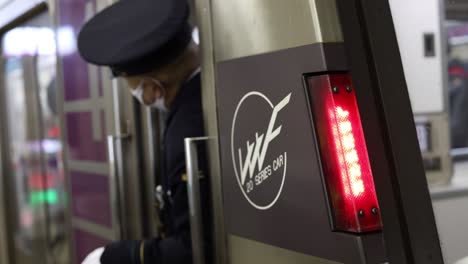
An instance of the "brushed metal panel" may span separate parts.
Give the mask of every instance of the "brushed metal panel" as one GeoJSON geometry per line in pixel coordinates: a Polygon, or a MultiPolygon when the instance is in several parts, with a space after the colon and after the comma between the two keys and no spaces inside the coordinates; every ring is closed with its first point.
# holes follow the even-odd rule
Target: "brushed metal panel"
{"type": "Polygon", "coordinates": [[[210,0],[194,0],[195,6],[196,21],[200,30],[200,43],[202,70],[202,95],[204,118],[206,136],[214,139],[208,141],[208,157],[210,168],[211,199],[213,216],[213,225],[214,263],[229,263],[226,251],[226,238],[225,223],[223,201],[222,180],[220,172],[220,158],[218,138],[218,116],[216,100],[215,77],[215,64],[214,53],[213,28],[211,2],[210,0]]]}
{"type": "Polygon", "coordinates": [[[273,264],[276,263],[311,264],[339,264],[339,262],[332,261],[311,256],[280,248],[254,241],[231,235],[228,238],[230,261],[231,264],[246,264],[269,263],[273,264]]]}
{"type": "MultiPolygon", "coordinates": [[[[195,0],[196,20],[200,30],[202,58],[202,86],[206,128],[208,137],[219,138],[218,129],[215,81],[216,77],[216,63],[220,61],[269,52],[321,42],[342,42],[343,38],[334,0],[295,0],[291,1],[281,0],[195,0]]],[[[209,149],[212,180],[212,187],[215,237],[216,263],[299,263],[317,263],[321,264],[336,263],[328,261],[253,241],[233,236],[225,238],[223,199],[220,172],[219,147],[216,140],[212,140],[209,149]],[[224,244],[229,241],[229,245],[224,244]]]]}
{"type": "MultiPolygon", "coordinates": [[[[6,173],[5,163],[9,161],[5,158],[5,152],[8,152],[5,148],[5,140],[7,140],[5,133],[4,122],[6,115],[3,110],[6,109],[5,101],[2,99],[0,102],[0,112],[2,112],[0,115],[0,122],[2,125],[2,129],[0,129],[0,263],[9,263],[9,258],[8,237],[7,212],[6,203],[7,199],[6,194],[6,173]]],[[[5,59],[2,57],[0,57],[0,85],[2,85],[2,88],[0,92],[0,98],[5,98],[5,93],[3,87],[5,77],[4,73],[5,69],[5,59]]]]}
{"type": "Polygon", "coordinates": [[[321,42],[341,42],[343,38],[337,14],[335,1],[325,0],[296,0],[292,1],[276,0],[240,0],[234,1],[212,0],[213,32],[216,62],[230,59],[295,47],[321,42]]]}
{"type": "Polygon", "coordinates": [[[314,26],[319,34],[317,35],[321,43],[322,42],[343,42],[343,37],[340,23],[337,11],[336,0],[309,0],[310,3],[311,13],[314,20],[314,26]]]}

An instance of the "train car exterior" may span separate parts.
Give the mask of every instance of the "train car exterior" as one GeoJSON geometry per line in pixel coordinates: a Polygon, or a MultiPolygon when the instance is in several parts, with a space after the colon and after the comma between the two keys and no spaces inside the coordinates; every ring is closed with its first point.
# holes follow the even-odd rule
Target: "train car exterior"
{"type": "MultiPolygon", "coordinates": [[[[448,184],[452,167],[449,153],[449,131],[444,83],[442,46],[434,46],[443,36],[438,20],[435,35],[423,35],[427,56],[437,58],[435,74],[429,82],[441,84],[434,89],[436,103],[414,98],[415,88],[412,71],[405,37],[405,14],[396,1],[338,0],[193,0],[190,21],[197,28],[202,56],[202,90],[206,137],[186,139],[187,178],[194,263],[205,264],[202,235],[207,227],[213,234],[214,263],[321,263],[404,263],[444,264],[428,183],[448,184]],[[212,220],[213,226],[202,226],[197,150],[202,145],[208,149],[212,220]],[[429,159],[438,159],[440,166],[425,173],[429,159]],[[424,144],[435,146],[434,141],[443,143],[427,150],[422,160],[420,152],[424,144]]],[[[0,264],[52,263],[79,264],[92,250],[117,240],[153,238],[158,235],[160,226],[156,207],[164,113],[140,105],[126,90],[125,83],[113,77],[108,68],[87,64],[78,54],[76,41],[79,30],[88,19],[112,4],[114,0],[0,0],[0,264]]],[[[445,211],[438,206],[436,212],[445,211]]]]}

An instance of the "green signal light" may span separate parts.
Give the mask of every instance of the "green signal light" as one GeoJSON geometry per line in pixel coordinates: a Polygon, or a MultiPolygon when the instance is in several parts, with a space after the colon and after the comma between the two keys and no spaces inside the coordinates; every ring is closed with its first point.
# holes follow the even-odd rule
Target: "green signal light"
{"type": "Polygon", "coordinates": [[[58,203],[58,193],[56,190],[50,189],[51,190],[39,191],[34,191],[30,193],[30,205],[34,206],[37,205],[41,205],[46,203],[52,205],[54,205],[58,203]]]}

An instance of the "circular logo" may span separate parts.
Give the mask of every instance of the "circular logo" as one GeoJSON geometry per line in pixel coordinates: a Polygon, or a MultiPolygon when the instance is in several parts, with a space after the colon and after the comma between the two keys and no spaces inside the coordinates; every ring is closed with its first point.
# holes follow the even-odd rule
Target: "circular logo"
{"type": "Polygon", "coordinates": [[[241,191],[248,202],[255,208],[259,210],[266,210],[272,208],[278,200],[283,189],[285,181],[287,168],[287,153],[284,149],[285,144],[280,144],[285,133],[280,114],[289,103],[292,94],[288,95],[277,104],[273,104],[270,99],[260,92],[252,91],[243,96],[237,105],[232,122],[231,133],[231,153],[234,170],[237,182],[241,191]]]}

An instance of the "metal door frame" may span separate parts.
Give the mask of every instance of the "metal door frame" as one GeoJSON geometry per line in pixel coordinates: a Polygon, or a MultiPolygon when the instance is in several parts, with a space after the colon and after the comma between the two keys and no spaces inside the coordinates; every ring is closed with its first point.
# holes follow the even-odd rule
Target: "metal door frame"
{"type": "Polygon", "coordinates": [[[213,35],[211,0],[195,0],[195,10],[197,25],[205,30],[200,30],[200,49],[202,53],[202,93],[203,111],[206,135],[217,140],[209,140],[207,144],[207,149],[210,173],[211,199],[211,206],[213,229],[212,237],[214,254],[214,258],[213,263],[230,263],[227,251],[227,236],[225,228],[222,183],[219,147],[218,139],[218,117],[216,101],[215,74],[215,63],[213,35]]]}
{"type": "Polygon", "coordinates": [[[142,106],[139,102],[135,102],[135,129],[138,136],[135,138],[137,146],[141,147],[137,152],[140,170],[142,175],[141,182],[143,205],[142,213],[143,217],[142,222],[143,226],[142,230],[144,237],[154,237],[158,235],[162,226],[155,204],[155,190],[158,183],[158,174],[160,170],[160,156],[158,151],[161,147],[161,132],[160,127],[162,123],[161,116],[156,110],[142,106]]]}
{"type": "Polygon", "coordinates": [[[2,185],[1,194],[0,192],[1,199],[0,203],[3,209],[1,217],[4,221],[5,226],[5,230],[2,230],[2,238],[4,235],[5,241],[4,247],[7,252],[7,256],[8,264],[13,259],[15,259],[15,248],[11,239],[12,235],[11,225],[12,227],[11,219],[11,215],[16,212],[15,208],[5,206],[12,198],[11,190],[12,188],[12,180],[5,177],[11,169],[10,163],[9,138],[7,109],[6,94],[4,87],[5,77],[4,73],[6,60],[1,57],[0,71],[1,69],[0,98],[0,121],[2,124],[2,128],[0,132],[0,146],[1,158],[0,163],[1,169],[0,174],[0,178],[2,185]]]}
{"type": "Polygon", "coordinates": [[[349,65],[356,87],[363,87],[356,90],[358,102],[361,108],[362,124],[365,132],[372,167],[386,172],[386,175],[375,175],[374,180],[382,211],[383,230],[389,263],[399,263],[441,264],[443,260],[430,197],[415,130],[413,115],[405,80],[389,4],[387,0],[337,0],[349,65]],[[378,138],[370,134],[370,131],[380,131],[383,138],[378,138]],[[383,152],[382,146],[374,143],[384,141],[383,152]],[[379,109],[378,113],[372,113],[372,109],[379,109]]]}
{"type": "MultiPolygon", "coordinates": [[[[2,123],[2,130],[0,133],[0,150],[2,153],[2,159],[0,162],[2,165],[2,175],[8,175],[12,170],[10,162],[10,145],[9,139],[10,137],[9,124],[7,112],[7,104],[6,97],[7,93],[2,82],[0,85],[0,119],[2,123]]],[[[5,207],[5,222],[8,228],[5,230],[7,246],[9,253],[9,261],[17,258],[16,249],[13,238],[14,228],[17,223],[12,223],[12,215],[17,219],[18,212],[16,206],[5,207]]],[[[3,177],[1,181],[5,184],[5,188],[2,193],[2,203],[7,203],[16,202],[16,197],[13,196],[15,183],[11,178],[3,177]]],[[[3,62],[0,68],[4,71],[5,65],[3,62]]],[[[24,65],[24,60],[21,60],[22,69],[24,65]]],[[[4,77],[1,81],[5,81],[4,77]]],[[[25,82],[24,78],[22,82],[25,82]]]]}
{"type": "MultiPolygon", "coordinates": [[[[6,170],[4,166],[6,160],[3,141],[5,137],[3,128],[0,131],[0,201],[0,263],[10,263],[9,259],[9,247],[7,231],[8,230],[7,211],[5,205],[5,198],[7,187],[4,183],[6,178],[4,173],[6,170]]],[[[1,87],[5,80],[4,75],[0,74],[0,125],[5,120],[4,105],[4,91],[1,87]]],[[[0,58],[0,73],[4,73],[5,65],[5,60],[2,58],[0,58]]]]}

